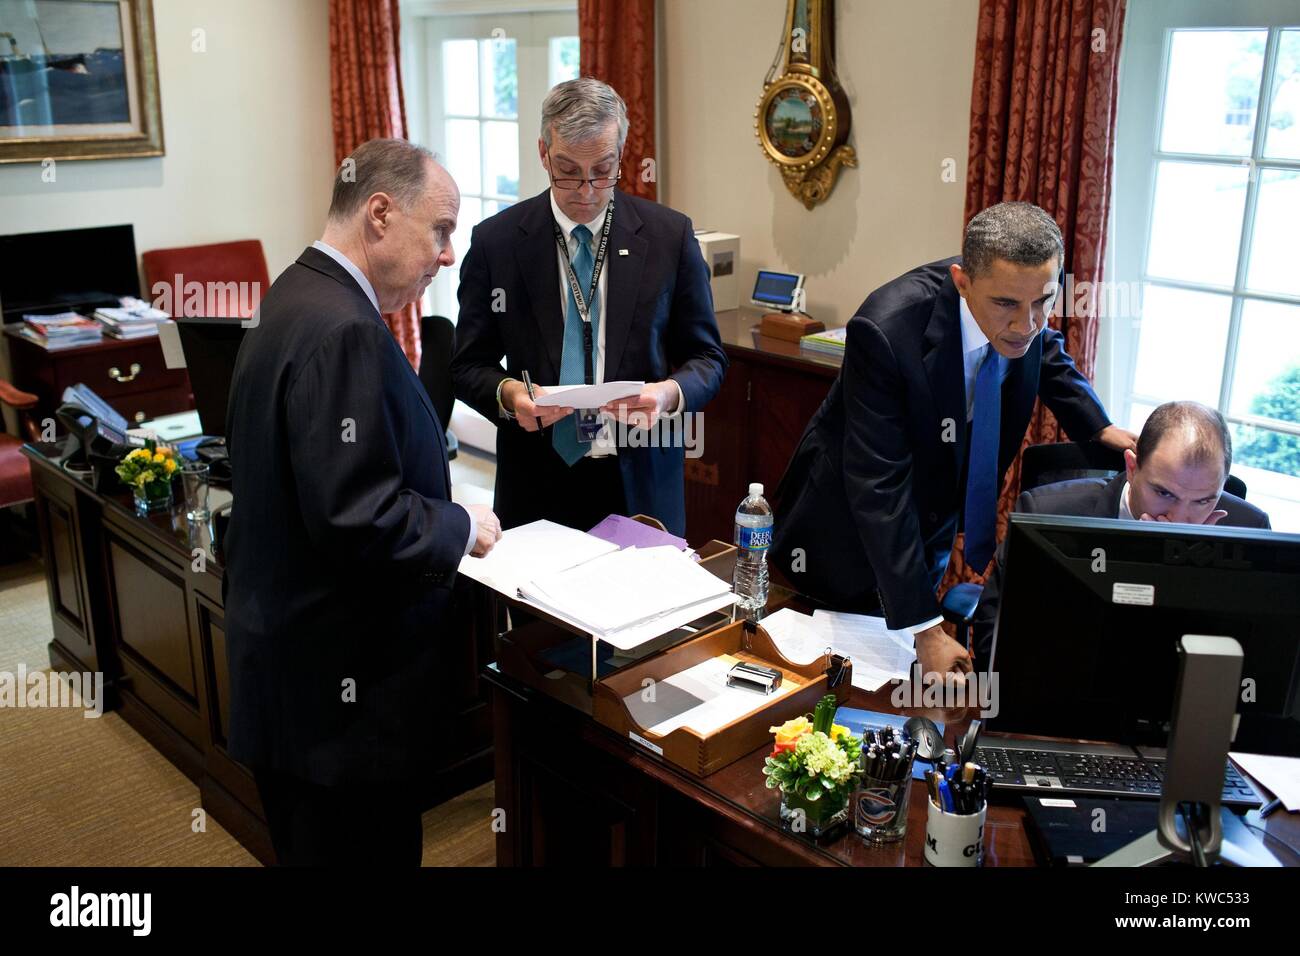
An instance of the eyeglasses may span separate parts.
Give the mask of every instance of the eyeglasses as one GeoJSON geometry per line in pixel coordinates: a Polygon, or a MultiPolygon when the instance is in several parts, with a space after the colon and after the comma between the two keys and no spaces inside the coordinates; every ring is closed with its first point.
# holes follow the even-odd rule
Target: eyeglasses
{"type": "Polygon", "coordinates": [[[582,185],[588,183],[595,189],[605,189],[613,187],[621,177],[621,166],[615,169],[615,175],[611,177],[581,178],[557,178],[550,174],[551,157],[548,150],[547,154],[548,164],[548,175],[553,186],[564,189],[575,190],[580,189],[582,185]]]}

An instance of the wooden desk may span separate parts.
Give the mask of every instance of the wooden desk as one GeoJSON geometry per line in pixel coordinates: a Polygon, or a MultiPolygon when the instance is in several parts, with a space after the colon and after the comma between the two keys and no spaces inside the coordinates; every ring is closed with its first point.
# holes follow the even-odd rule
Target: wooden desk
{"type": "MultiPolygon", "coordinates": [[[[258,794],[249,770],[227,752],[230,700],[222,592],[223,567],[220,546],[211,524],[191,525],[179,504],[169,513],[138,517],[128,493],[101,494],[60,468],[52,458],[58,446],[27,446],[23,450],[31,462],[40,539],[49,592],[54,638],[47,649],[54,671],[103,672],[106,710],[114,710],[199,787],[202,805],[257,858],[269,863],[272,853],[258,794]]],[[[449,730],[431,761],[423,795],[427,807],[486,781],[491,775],[490,706],[478,675],[492,655],[492,630],[482,628],[481,593],[466,579],[454,589],[450,630],[465,637],[447,648],[445,675],[429,702],[445,712],[449,730]]]]}
{"type": "MultiPolygon", "coordinates": [[[[497,638],[497,661],[483,673],[492,691],[497,806],[505,809],[505,829],[496,836],[498,866],[579,865],[717,865],[922,866],[927,800],[923,783],[914,781],[906,839],[895,846],[869,847],[848,827],[832,839],[817,840],[783,831],[778,816],[779,792],[767,789],[761,771],[772,744],[767,744],[708,777],[700,778],[667,763],[594,721],[583,677],[531,665],[540,652],[557,647],[575,636],[539,620],[497,638]]],[[[1024,825],[1025,811],[1017,799],[989,805],[985,838],[987,866],[1032,866],[1036,864],[1024,825]]],[[[974,712],[900,710],[891,705],[889,689],[868,693],[854,688],[848,706],[889,713],[922,713],[944,723],[947,736],[964,731],[974,712]]],[[[1300,847],[1300,819],[1281,810],[1266,820],[1266,831],[1291,847],[1300,847]]],[[[1300,856],[1270,844],[1282,863],[1300,864],[1300,856]]],[[[792,601],[792,594],[775,592],[769,608],[792,601]]]]}

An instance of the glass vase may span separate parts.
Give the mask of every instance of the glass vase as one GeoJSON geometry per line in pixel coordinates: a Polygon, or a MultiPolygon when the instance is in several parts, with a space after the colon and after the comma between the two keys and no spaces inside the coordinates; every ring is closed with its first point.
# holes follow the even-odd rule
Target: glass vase
{"type": "Polygon", "coordinates": [[[849,796],[846,790],[825,792],[818,800],[812,801],[798,794],[781,792],[780,817],[784,825],[793,832],[801,832],[817,838],[829,833],[847,821],[849,814],[849,796]]]}
{"type": "Polygon", "coordinates": [[[141,516],[146,516],[150,514],[169,511],[172,505],[172,485],[171,481],[156,480],[148,483],[142,488],[133,486],[133,494],[136,513],[141,516]]]}

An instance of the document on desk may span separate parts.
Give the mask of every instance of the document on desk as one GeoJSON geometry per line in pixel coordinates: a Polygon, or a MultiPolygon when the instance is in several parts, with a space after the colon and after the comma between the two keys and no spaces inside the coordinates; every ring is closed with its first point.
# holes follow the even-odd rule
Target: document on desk
{"type": "Polygon", "coordinates": [[[484,557],[464,556],[459,567],[459,572],[514,599],[520,588],[535,577],[564,570],[618,550],[617,545],[577,530],[543,519],[505,531],[490,552],[484,557]]]}
{"type": "Polygon", "coordinates": [[[685,623],[731,602],[729,585],[700,566],[672,545],[649,548],[627,547],[557,572],[536,576],[521,586],[519,596],[538,607],[575,624],[622,649],[628,649],[680,624],[667,624],[702,607],[708,608],[680,621],[685,623]]]}
{"type": "Polygon", "coordinates": [[[786,607],[761,620],[761,625],[771,638],[782,655],[792,662],[798,664],[807,664],[825,656],[829,645],[828,637],[811,616],[786,607]]]}
{"type": "Polygon", "coordinates": [[[538,397],[534,404],[540,407],[568,407],[578,409],[594,409],[619,399],[639,395],[645,384],[643,381],[617,381],[591,385],[566,385],[546,386],[546,393],[538,397]]]}
{"type": "Polygon", "coordinates": [[[1241,769],[1276,797],[1289,812],[1300,810],[1300,759],[1285,757],[1231,752],[1230,757],[1241,769]]]}
{"type": "Polygon", "coordinates": [[[873,692],[894,680],[907,680],[910,676],[911,666],[916,656],[910,632],[889,630],[883,617],[817,610],[812,618],[836,653],[851,657],[853,685],[873,692]]]}
{"type": "Polygon", "coordinates": [[[741,659],[722,654],[655,683],[652,700],[646,700],[644,690],[638,690],[622,699],[631,717],[639,726],[657,735],[665,735],[681,727],[689,727],[703,735],[708,735],[793,692],[801,686],[796,680],[786,678],[775,692],[765,695],[749,689],[726,686],[727,671],[741,659]]]}

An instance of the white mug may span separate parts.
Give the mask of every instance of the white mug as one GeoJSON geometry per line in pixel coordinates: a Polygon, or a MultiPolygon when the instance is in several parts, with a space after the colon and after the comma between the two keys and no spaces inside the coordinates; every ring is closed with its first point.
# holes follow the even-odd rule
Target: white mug
{"type": "Polygon", "coordinates": [[[924,858],[929,865],[949,867],[973,867],[981,864],[983,853],[983,836],[987,810],[987,803],[977,813],[967,814],[946,813],[927,798],[928,812],[925,839],[924,858]]]}

